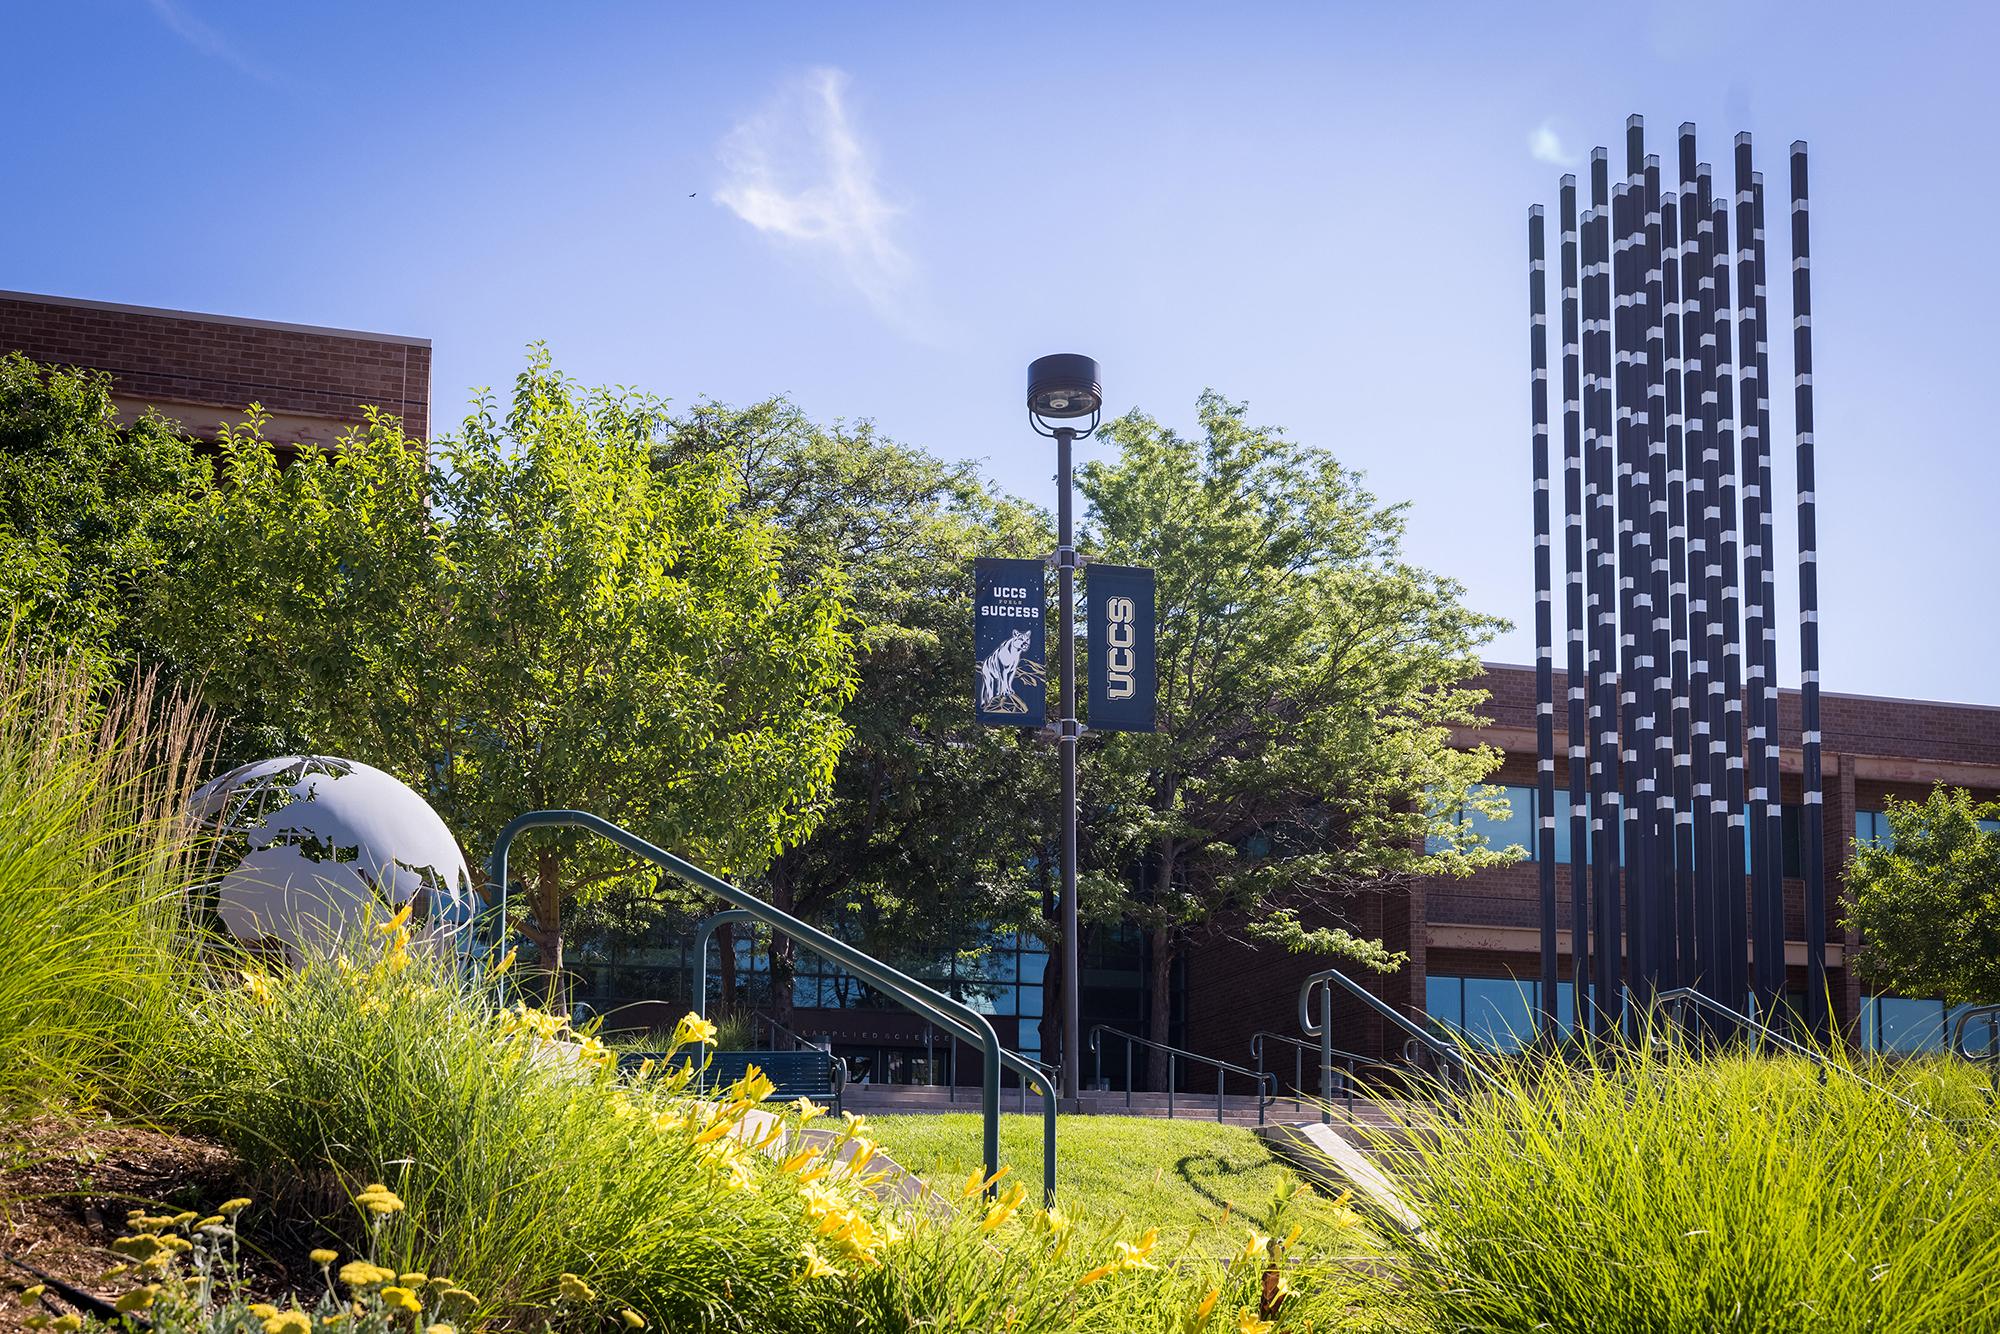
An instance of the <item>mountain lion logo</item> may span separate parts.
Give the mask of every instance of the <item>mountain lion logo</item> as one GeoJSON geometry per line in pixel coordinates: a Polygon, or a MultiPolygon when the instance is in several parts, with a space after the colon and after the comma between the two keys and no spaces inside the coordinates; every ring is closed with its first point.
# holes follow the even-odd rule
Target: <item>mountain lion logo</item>
{"type": "Polygon", "coordinates": [[[980,664],[979,710],[992,713],[1028,713],[1030,708],[1015,691],[1017,681],[1038,685],[1044,680],[1042,665],[1023,658],[1032,638],[1029,629],[1019,629],[1010,633],[980,664]]]}

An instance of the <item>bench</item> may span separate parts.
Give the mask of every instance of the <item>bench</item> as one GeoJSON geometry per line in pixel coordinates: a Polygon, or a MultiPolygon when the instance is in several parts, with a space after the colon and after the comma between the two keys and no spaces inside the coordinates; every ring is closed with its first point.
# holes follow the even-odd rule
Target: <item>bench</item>
{"type": "MultiPolygon", "coordinates": [[[[791,1101],[803,1096],[832,1106],[837,1115],[842,1109],[842,1094],[847,1074],[845,1061],[823,1050],[808,1048],[791,1051],[716,1051],[698,1081],[703,1088],[718,1089],[741,1079],[753,1064],[777,1086],[770,1101],[791,1101]]],[[[634,1071],[645,1059],[661,1060],[665,1053],[628,1052],[620,1055],[620,1071],[634,1071]]],[[[677,1063],[686,1064],[689,1057],[684,1053],[675,1058],[677,1063]]]]}

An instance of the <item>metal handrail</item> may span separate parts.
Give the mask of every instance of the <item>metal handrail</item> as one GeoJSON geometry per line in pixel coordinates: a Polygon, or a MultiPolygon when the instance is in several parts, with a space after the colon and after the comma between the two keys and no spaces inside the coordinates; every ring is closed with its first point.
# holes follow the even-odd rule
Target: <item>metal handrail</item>
{"type": "Polygon", "coordinates": [[[2000,1003],[1968,1007],[1954,1019],[1950,1037],[1949,1050],[1953,1055],[1989,1066],[1989,1100],[2000,1096],[2000,1003]],[[1965,1030],[1973,1019],[1983,1019],[1988,1023],[1989,1034],[1984,1053],[1975,1055],[1963,1047],[1963,1038],[1965,1030]]]}
{"type": "Polygon", "coordinates": [[[1942,1119],[1926,1109],[1897,1095],[1845,1066],[1833,1062],[1824,1055],[1795,1041],[1764,1024],[1692,988],[1682,987],[1658,993],[1654,999],[1655,1004],[1664,1008],[1677,1028],[1687,1028],[1682,1016],[1683,1007],[1688,1004],[1757,1034],[1762,1040],[1781,1050],[1806,1059],[1820,1069],[1823,1084],[1826,1071],[1832,1071],[1890,1099],[1907,1109],[1933,1120],[1942,1119]]]}
{"type": "MultiPolygon", "coordinates": [[[[959,1040],[984,1049],[989,1057],[982,1075],[992,1072],[982,1084],[982,1115],[989,1109],[986,1083],[991,1083],[991,1125],[997,1126],[999,1099],[998,1067],[1010,1068],[1023,1077],[1022,1102],[1025,1113],[1027,1080],[1033,1078],[1040,1082],[1043,1098],[1044,1141],[1043,1170],[1045,1204],[1053,1205],[1056,1179],[1056,1130],[1058,1105],[1053,1086],[1039,1065],[997,1043],[988,1048],[978,1031],[947,1010],[908,995],[901,995],[862,970],[849,968],[897,997],[911,1010],[959,1040]]],[[[726,925],[763,921],[753,912],[740,908],[720,911],[698,922],[696,939],[695,1010],[705,1017],[708,947],[717,930],[726,925]]],[[[795,933],[782,924],[766,922],[775,930],[783,932],[808,949],[845,963],[818,946],[814,940],[795,933]]],[[[911,979],[905,979],[913,986],[983,1020],[975,1011],[911,979]]],[[[999,1168],[990,1162],[986,1171],[989,1178],[999,1168]]],[[[877,966],[898,977],[904,976],[876,962],[877,966]]],[[[988,1021],[985,1032],[993,1032],[988,1021]]]]}
{"type": "MultiPolygon", "coordinates": [[[[506,932],[508,888],[507,859],[512,843],[521,833],[533,828],[578,827],[599,834],[638,857],[662,867],[843,966],[918,1011],[952,1015],[987,1056],[982,1072],[983,1162],[989,1180],[999,1172],[999,1109],[1001,1046],[991,1022],[983,1015],[904,975],[850,945],[762,901],[742,889],[661,848],[603,817],[581,810],[561,809],[530,811],[514,818],[498,834],[489,862],[490,881],[497,891],[501,935],[506,932]]],[[[1049,1190],[1053,1188],[1053,1143],[1045,1176],[1049,1190]]],[[[699,1001],[705,994],[705,986],[696,992],[699,1001]]]]}
{"type": "Polygon", "coordinates": [[[1333,1064],[1332,1026],[1332,988],[1337,984],[1374,1013],[1406,1034],[1406,1052],[1410,1041],[1416,1043],[1450,1066],[1454,1066],[1466,1077],[1491,1087],[1494,1081],[1462,1048],[1412,1021],[1336,969],[1330,968],[1309,975],[1300,986],[1298,1010],[1301,1027],[1306,1034],[1320,1039],[1322,1120],[1331,1120],[1333,1064]],[[1311,1014],[1311,1000],[1315,989],[1321,993],[1320,1016],[1316,1022],[1311,1014]]]}
{"type": "MultiPolygon", "coordinates": [[[[1306,1053],[1320,1051],[1319,1046],[1288,1035],[1266,1030],[1261,1030],[1253,1034],[1251,1044],[1254,1066],[1261,1074],[1264,1070],[1264,1043],[1266,1039],[1286,1044],[1294,1048],[1295,1068],[1292,1086],[1296,1093],[1303,1093],[1303,1058],[1306,1053]]],[[[1343,1049],[1333,1048],[1331,1054],[1346,1061],[1341,1091],[1348,1109],[1352,1112],[1357,1082],[1356,1063],[1381,1064],[1378,1058],[1343,1049]]]]}
{"type": "Polygon", "coordinates": [[[1109,1034],[1126,1042],[1126,1106],[1132,1106],[1132,1050],[1135,1045],[1168,1053],[1167,1099],[1168,1118],[1173,1119],[1175,1107],[1175,1062],[1184,1059],[1215,1067],[1217,1071],[1216,1114],[1219,1123],[1224,1119],[1224,1081],[1227,1073],[1235,1073],[1253,1081],[1258,1087],[1258,1124],[1264,1124],[1266,1108],[1276,1097],[1276,1076],[1138,1036],[1100,1023],[1090,1030],[1087,1044],[1092,1052],[1094,1069],[1101,1075],[1101,1036],[1109,1034]]]}

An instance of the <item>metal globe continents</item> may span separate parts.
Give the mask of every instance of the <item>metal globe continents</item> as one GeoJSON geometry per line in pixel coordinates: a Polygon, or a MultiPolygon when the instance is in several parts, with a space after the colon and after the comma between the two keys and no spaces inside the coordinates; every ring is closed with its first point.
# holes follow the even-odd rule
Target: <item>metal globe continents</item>
{"type": "Polygon", "coordinates": [[[469,946],[477,899],[466,860],[450,830],[420,795],[394,777],[366,764],[327,756],[293,755],[244,764],[201,786],[192,797],[193,815],[216,833],[203,882],[216,919],[237,942],[297,959],[304,953],[324,951],[372,919],[382,921],[408,902],[412,938],[444,949],[469,946]]]}

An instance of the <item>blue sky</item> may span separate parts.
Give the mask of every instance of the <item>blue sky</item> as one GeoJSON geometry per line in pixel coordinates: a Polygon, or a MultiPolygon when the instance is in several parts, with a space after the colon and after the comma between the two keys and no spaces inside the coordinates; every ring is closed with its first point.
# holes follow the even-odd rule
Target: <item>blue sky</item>
{"type": "MultiPolygon", "coordinates": [[[[2000,703],[1992,312],[2000,308],[1990,55],[2000,24],[1976,8],[1742,4],[1572,5],[258,5],[212,0],[77,0],[19,8],[8,18],[9,78],[0,89],[0,287],[419,335],[434,340],[436,415],[455,421],[474,385],[506,386],[535,338],[578,378],[739,402],[783,391],[817,417],[874,418],[888,434],[951,457],[980,457],[1010,490],[1047,500],[1050,457],[1022,421],[1023,367],[1043,351],[1084,350],[1103,362],[1108,400],[1186,426],[1206,385],[1365,470],[1380,496],[1411,502],[1411,554],[1466,583],[1472,602],[1518,622],[1489,656],[1532,660],[1524,233],[1526,209],[1637,110],[1661,150],[1681,119],[1701,125],[1704,156],[1722,163],[1735,130],[1750,129],[1774,182],[1792,138],[1813,143],[1823,654],[1828,689],[2000,703]]],[[[1789,400],[1777,395],[1780,485],[1789,494],[1789,400]]]]}

